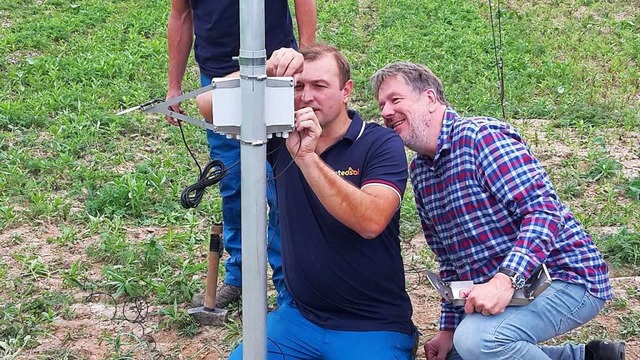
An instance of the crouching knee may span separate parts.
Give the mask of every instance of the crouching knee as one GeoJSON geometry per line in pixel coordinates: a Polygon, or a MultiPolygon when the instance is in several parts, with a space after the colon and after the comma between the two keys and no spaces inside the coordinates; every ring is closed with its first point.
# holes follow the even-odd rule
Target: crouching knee
{"type": "Polygon", "coordinates": [[[466,317],[455,330],[453,341],[454,346],[457,352],[463,359],[488,360],[495,360],[497,355],[496,353],[500,346],[496,340],[495,334],[490,331],[482,321],[483,316],[473,314],[466,317]]]}

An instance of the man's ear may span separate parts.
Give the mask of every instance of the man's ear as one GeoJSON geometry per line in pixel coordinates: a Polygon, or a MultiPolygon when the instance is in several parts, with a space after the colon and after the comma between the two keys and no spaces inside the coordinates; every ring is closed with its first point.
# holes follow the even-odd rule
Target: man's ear
{"type": "Polygon", "coordinates": [[[353,83],[351,79],[349,79],[345,84],[342,90],[343,100],[343,101],[345,104],[349,102],[353,89],[353,83]]]}
{"type": "Polygon", "coordinates": [[[433,89],[426,89],[422,94],[423,99],[426,106],[429,111],[429,112],[433,112],[437,109],[439,104],[440,104],[435,93],[433,89]]]}

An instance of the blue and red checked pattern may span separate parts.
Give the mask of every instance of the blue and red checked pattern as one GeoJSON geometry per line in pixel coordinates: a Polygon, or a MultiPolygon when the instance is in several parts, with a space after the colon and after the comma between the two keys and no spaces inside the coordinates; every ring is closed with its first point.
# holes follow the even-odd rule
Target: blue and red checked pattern
{"type": "MultiPolygon", "coordinates": [[[[537,159],[532,155],[517,131],[507,124],[491,118],[461,118],[449,107],[445,113],[434,159],[419,155],[411,161],[410,172],[416,202],[426,240],[440,261],[440,276],[446,281],[472,280],[478,283],[489,281],[502,266],[520,272],[526,279],[542,263],[546,264],[553,279],[585,285],[588,291],[598,298],[609,300],[613,296],[608,277],[608,267],[591,239],[569,209],[561,203],[546,173],[537,159]]],[[[440,330],[454,330],[462,319],[463,309],[443,303],[440,324],[440,330]]]]}

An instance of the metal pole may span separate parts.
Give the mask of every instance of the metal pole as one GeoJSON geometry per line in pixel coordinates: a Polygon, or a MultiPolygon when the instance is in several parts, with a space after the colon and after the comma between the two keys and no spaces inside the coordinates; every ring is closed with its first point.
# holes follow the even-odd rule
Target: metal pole
{"type": "Polygon", "coordinates": [[[243,358],[253,360],[266,359],[266,164],[266,129],[264,108],[266,85],[266,60],[265,39],[264,0],[240,0],[240,47],[239,62],[240,66],[241,114],[240,140],[241,144],[241,167],[242,265],[243,311],[243,358]]]}

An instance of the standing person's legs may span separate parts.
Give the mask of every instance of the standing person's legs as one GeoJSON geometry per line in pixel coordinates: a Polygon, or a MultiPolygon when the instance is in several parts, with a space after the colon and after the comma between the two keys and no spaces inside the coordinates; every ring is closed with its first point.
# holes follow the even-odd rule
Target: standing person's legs
{"type": "MultiPolygon", "coordinates": [[[[227,139],[226,136],[215,133],[207,129],[207,138],[210,149],[210,158],[221,161],[228,170],[226,175],[219,182],[220,195],[222,199],[223,236],[224,247],[229,255],[225,265],[226,273],[223,286],[219,289],[216,300],[216,307],[225,307],[229,304],[240,299],[242,282],[241,265],[241,227],[240,168],[239,164],[240,158],[240,149],[238,141],[233,139],[227,139]]],[[[201,86],[210,85],[211,79],[201,74],[201,86]]]]}
{"type": "MultiPolygon", "coordinates": [[[[207,138],[210,148],[210,158],[222,161],[228,170],[226,176],[219,182],[220,192],[222,199],[223,235],[224,246],[230,256],[225,263],[226,275],[224,284],[231,285],[233,289],[228,287],[219,292],[216,307],[225,307],[230,303],[239,300],[242,283],[241,266],[242,262],[241,247],[241,180],[240,157],[240,146],[238,141],[234,139],[228,139],[223,135],[207,130],[207,138]]],[[[286,293],[281,266],[280,243],[280,232],[277,215],[277,206],[273,176],[271,168],[267,163],[267,177],[272,180],[267,182],[267,198],[269,206],[269,215],[267,236],[268,240],[267,254],[273,273],[273,281],[279,295],[278,304],[286,293]]],[[[201,86],[210,85],[211,79],[201,74],[201,86]]]]}
{"type": "Polygon", "coordinates": [[[595,317],[604,306],[605,301],[590,295],[584,286],[554,281],[551,286],[526,307],[509,307],[501,314],[490,316],[484,316],[478,313],[466,315],[456,330],[454,336],[454,347],[462,358],[473,359],[489,359],[494,360],[505,359],[584,359],[584,345],[567,344],[562,346],[537,346],[536,344],[545,341],[582,325],[595,317]]]}

